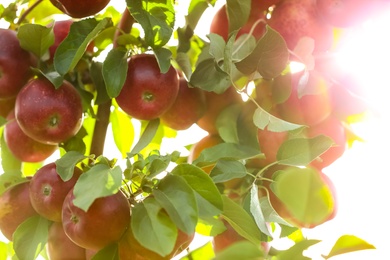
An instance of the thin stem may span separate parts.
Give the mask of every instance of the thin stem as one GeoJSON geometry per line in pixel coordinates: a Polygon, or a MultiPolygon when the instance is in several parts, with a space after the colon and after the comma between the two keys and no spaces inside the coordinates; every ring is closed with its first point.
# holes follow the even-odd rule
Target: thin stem
{"type": "Polygon", "coordinates": [[[42,0],[37,0],[34,4],[29,7],[21,16],[18,20],[17,24],[20,25],[29,13],[42,2],[44,1],[42,0]]]}
{"type": "MultiPolygon", "coordinates": [[[[107,130],[109,123],[110,111],[112,103],[111,99],[106,102],[99,105],[97,109],[96,121],[94,129],[92,141],[91,145],[90,154],[94,154],[98,156],[103,154],[105,141],[107,130]]],[[[134,22],[134,18],[130,14],[127,8],[126,8],[119,23],[118,28],[114,37],[113,44],[114,48],[118,46],[117,39],[121,34],[130,32],[131,29],[134,22]]]]}

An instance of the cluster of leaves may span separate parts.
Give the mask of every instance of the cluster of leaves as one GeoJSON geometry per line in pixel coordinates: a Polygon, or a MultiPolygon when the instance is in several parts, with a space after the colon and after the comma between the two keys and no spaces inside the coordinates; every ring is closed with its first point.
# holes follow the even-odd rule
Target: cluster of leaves
{"type": "MultiPolygon", "coordinates": [[[[227,221],[238,233],[249,241],[236,244],[217,255],[216,259],[257,258],[265,256],[259,246],[261,242],[273,240],[268,223],[282,227],[282,236],[294,237],[297,244],[285,251],[269,253],[278,259],[308,259],[302,255],[304,250],[321,241],[305,239],[299,229],[292,226],[277,214],[267,198],[259,199],[257,182],[261,177],[262,171],[248,169],[245,164],[248,159],[263,156],[253,130],[257,128],[275,131],[299,131],[303,126],[284,121],[270,114],[258,106],[253,116],[253,128],[248,128],[240,122],[239,112],[241,107],[233,106],[219,117],[217,125],[221,136],[225,142],[202,152],[199,158],[190,164],[176,152],[162,156],[159,151],[163,137],[175,137],[175,132],[160,124],[158,119],[148,122],[140,122],[142,133],[136,143],[136,127],[131,119],[119,109],[114,102],[109,118],[116,145],[126,163],[123,168],[117,164],[118,159],[90,155],[90,151],[97,107],[115,98],[119,93],[126,78],[127,60],[131,54],[152,51],[156,55],[161,71],[166,72],[172,63],[184,73],[191,86],[218,93],[222,93],[233,84],[239,92],[246,93],[248,83],[259,78],[281,80],[289,71],[288,63],[289,53],[285,41],[277,32],[268,27],[264,36],[257,41],[252,35],[244,35],[236,40],[237,31],[248,18],[250,1],[231,0],[229,6],[242,5],[240,19],[231,19],[229,37],[227,41],[217,34],[210,34],[206,41],[193,33],[204,11],[214,5],[217,0],[191,0],[183,27],[175,27],[175,6],[173,1],[126,0],[127,9],[140,27],[133,26],[130,32],[120,36],[113,42],[122,14],[110,6],[102,15],[75,21],[71,27],[69,35],[60,45],[55,54],[53,64],[46,63],[48,49],[54,42],[53,28],[47,25],[51,16],[59,11],[51,7],[49,1],[44,1],[36,7],[18,25],[14,22],[17,17],[17,10],[26,2],[33,6],[32,1],[16,1],[8,7],[0,6],[0,18],[11,22],[11,28],[17,29],[19,39],[23,48],[33,53],[40,61],[35,71],[48,79],[58,88],[64,79],[73,83],[82,95],[86,116],[81,130],[75,137],[61,145],[61,157],[56,162],[62,180],[69,180],[76,165],[83,165],[84,173],[75,186],[75,204],[86,211],[95,199],[123,190],[133,204],[131,225],[137,240],[144,246],[162,255],[169,254],[175,243],[178,229],[188,233],[195,232],[208,236],[215,236],[225,230],[221,217],[227,221]],[[244,178],[246,182],[244,189],[244,208],[223,193],[222,183],[236,178],[244,178]],[[88,56],[85,51],[92,42],[96,48],[92,56],[88,56]],[[209,176],[200,167],[216,164],[209,176]],[[115,45],[100,62],[97,58],[113,44],[115,45]],[[178,41],[176,45],[169,42],[172,38],[178,41]]],[[[311,138],[298,138],[285,142],[279,150],[275,164],[294,166],[305,166],[332,146],[333,142],[326,136],[311,138]]],[[[298,210],[297,215],[302,215],[319,203],[310,199],[320,183],[310,174],[302,174],[303,169],[291,172],[278,179],[275,189],[285,198],[307,200],[306,207],[298,210]],[[287,188],[291,182],[306,183],[305,190],[298,194],[287,188]]],[[[47,236],[47,224],[35,218],[24,224],[16,231],[14,249],[24,255],[34,255],[41,250],[47,236]]],[[[1,183],[19,182],[22,175],[31,175],[39,165],[17,162],[2,144],[2,166],[5,172],[0,178],[1,183]]],[[[355,236],[342,236],[325,259],[338,254],[373,247],[355,236]]],[[[202,259],[214,257],[210,242],[204,246],[188,254],[184,259],[202,259]]],[[[327,197],[319,200],[323,210],[328,210],[327,197]]],[[[0,243],[0,252],[12,251],[6,243],[0,243]]],[[[314,217],[322,212],[313,210],[314,217]]]]}

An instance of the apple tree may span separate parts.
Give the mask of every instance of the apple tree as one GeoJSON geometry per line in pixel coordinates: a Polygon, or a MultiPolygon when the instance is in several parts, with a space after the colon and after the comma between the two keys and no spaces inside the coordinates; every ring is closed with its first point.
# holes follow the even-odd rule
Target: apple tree
{"type": "MultiPolygon", "coordinates": [[[[308,259],[302,252],[321,241],[304,238],[301,230],[315,227],[332,220],[337,213],[337,191],[323,170],[341,157],[350,143],[358,139],[348,127],[369,109],[359,95],[359,86],[337,68],[332,52],[337,43],[334,33],[360,24],[381,9],[382,1],[286,0],[226,0],[206,25],[202,22],[206,13],[223,0],[125,0],[122,11],[110,0],[17,0],[0,7],[0,71],[1,172],[0,179],[0,230],[8,242],[0,242],[0,259],[99,259],[170,259],[178,255],[184,259],[308,259]],[[185,152],[166,149],[179,133],[191,135],[197,130],[206,134],[196,142],[182,145],[185,152]],[[287,250],[276,250],[272,242],[279,237],[289,237],[295,244],[287,250]],[[209,238],[199,247],[189,247],[198,237],[209,238]],[[207,31],[206,37],[196,32],[207,31]]],[[[326,260],[338,254],[375,247],[353,234],[339,237],[330,252],[319,252],[326,260]]]]}

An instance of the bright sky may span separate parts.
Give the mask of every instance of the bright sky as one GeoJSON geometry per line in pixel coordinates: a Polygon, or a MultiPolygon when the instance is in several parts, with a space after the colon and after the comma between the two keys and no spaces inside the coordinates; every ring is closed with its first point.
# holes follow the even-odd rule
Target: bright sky
{"type": "MultiPolygon", "coordinates": [[[[325,170],[334,183],[338,194],[338,213],[335,219],[311,230],[305,230],[305,234],[310,238],[323,240],[322,245],[314,246],[307,252],[308,256],[312,256],[314,260],[324,259],[322,257],[314,258],[322,254],[327,254],[331,246],[340,235],[347,234],[356,235],[376,246],[378,250],[367,250],[331,258],[337,260],[382,259],[390,259],[389,241],[390,227],[387,223],[390,218],[388,207],[390,196],[390,190],[387,186],[390,182],[390,171],[387,163],[390,144],[389,134],[390,130],[390,86],[389,81],[390,37],[388,33],[390,26],[390,9],[387,14],[372,20],[361,27],[351,31],[339,51],[340,63],[346,70],[350,70],[365,87],[366,97],[372,105],[375,112],[363,122],[354,126],[357,132],[364,138],[365,142],[356,142],[350,150],[338,161],[325,170]]],[[[191,140],[187,135],[179,134],[177,141],[180,145],[194,143],[205,134],[194,128],[191,140]]],[[[208,33],[202,29],[208,28],[207,23],[215,10],[210,10],[203,20],[205,24],[198,27],[197,33],[208,33]]],[[[122,11],[124,1],[118,2],[122,11]]],[[[223,3],[219,0],[218,7],[223,3]]],[[[1,1],[6,5],[8,1],[1,1]]]]}

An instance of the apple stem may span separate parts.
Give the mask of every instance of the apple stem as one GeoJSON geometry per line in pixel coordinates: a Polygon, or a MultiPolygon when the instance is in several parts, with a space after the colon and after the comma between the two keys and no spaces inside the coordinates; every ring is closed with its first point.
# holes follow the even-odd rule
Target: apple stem
{"type": "MultiPolygon", "coordinates": [[[[95,125],[91,145],[90,154],[95,154],[93,155],[99,156],[103,154],[105,141],[107,130],[109,123],[109,119],[111,111],[112,99],[104,103],[98,105],[95,125]]],[[[114,37],[113,44],[113,48],[117,47],[117,39],[121,34],[125,33],[129,33],[131,29],[134,22],[134,18],[130,14],[127,7],[124,12],[118,25],[118,29],[114,37]]]]}
{"type": "Polygon", "coordinates": [[[42,2],[44,1],[42,0],[38,0],[27,9],[26,10],[20,17],[18,20],[17,24],[20,25],[29,13],[37,6],[42,2]]]}

